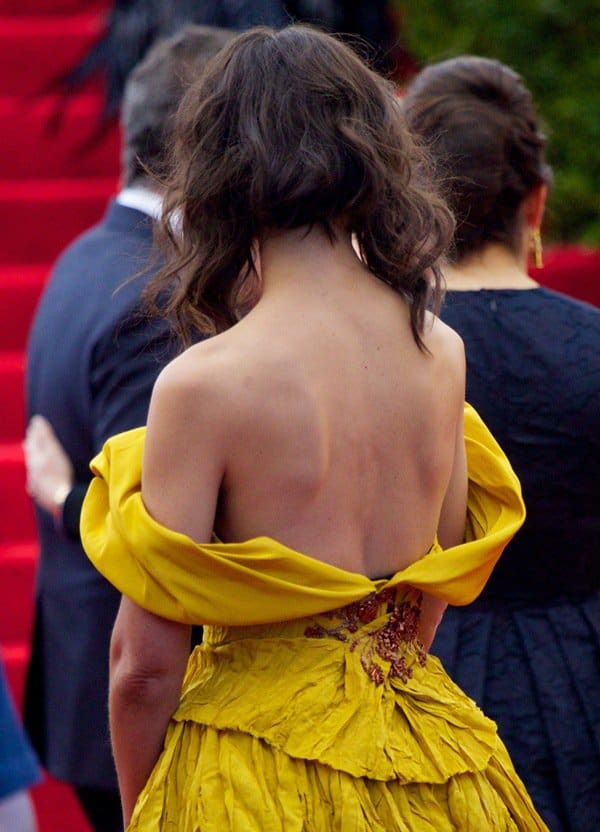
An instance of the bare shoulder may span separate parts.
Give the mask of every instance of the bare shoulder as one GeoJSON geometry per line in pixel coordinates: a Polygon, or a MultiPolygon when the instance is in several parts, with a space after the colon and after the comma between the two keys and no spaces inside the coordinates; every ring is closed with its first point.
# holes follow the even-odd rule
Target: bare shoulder
{"type": "Polygon", "coordinates": [[[156,381],[152,396],[152,404],[161,403],[173,411],[177,410],[181,420],[194,419],[202,413],[205,417],[211,410],[223,405],[225,399],[230,395],[233,384],[232,373],[235,367],[235,359],[226,341],[217,336],[194,345],[170,362],[161,372],[156,381]]]}
{"type": "Polygon", "coordinates": [[[148,422],[150,438],[165,431],[176,433],[179,438],[182,453],[186,454],[186,447],[196,447],[201,435],[212,442],[226,454],[235,443],[240,431],[265,398],[265,382],[263,378],[267,372],[257,360],[248,339],[241,339],[231,330],[192,346],[165,367],[156,381],[151,400],[148,422]]]}
{"type": "Polygon", "coordinates": [[[224,348],[219,342],[220,335],[197,343],[187,349],[174,359],[161,371],[156,384],[157,389],[171,392],[190,393],[199,385],[207,384],[211,378],[218,379],[218,366],[223,360],[224,348]]]}
{"type": "Polygon", "coordinates": [[[152,516],[171,529],[182,532],[197,540],[210,540],[220,484],[226,467],[235,430],[233,422],[236,411],[229,395],[231,389],[227,371],[227,361],[220,346],[206,341],[192,347],[169,364],[161,373],[154,388],[149,409],[142,478],[142,493],[145,504],[152,516]]]}
{"type": "Polygon", "coordinates": [[[465,353],[463,340],[459,334],[438,317],[428,312],[426,316],[424,339],[426,345],[434,359],[448,371],[453,371],[464,376],[465,370],[465,353]]]}
{"type": "Polygon", "coordinates": [[[430,348],[436,347],[443,347],[454,352],[458,355],[464,352],[464,346],[461,336],[452,328],[431,312],[427,312],[425,320],[425,332],[427,341],[431,340],[430,348]]]}

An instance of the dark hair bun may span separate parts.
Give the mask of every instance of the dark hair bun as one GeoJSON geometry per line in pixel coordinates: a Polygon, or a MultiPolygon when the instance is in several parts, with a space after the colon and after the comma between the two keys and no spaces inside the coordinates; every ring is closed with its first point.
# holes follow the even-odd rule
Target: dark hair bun
{"type": "Polygon", "coordinates": [[[536,186],[551,181],[551,173],[544,156],[546,140],[541,130],[530,93],[519,75],[498,61],[472,56],[464,56],[432,65],[421,72],[412,83],[404,100],[404,106],[409,126],[428,143],[447,188],[447,198],[456,216],[455,249],[458,260],[489,242],[498,241],[516,250],[518,238],[518,211],[524,197],[536,186]]]}

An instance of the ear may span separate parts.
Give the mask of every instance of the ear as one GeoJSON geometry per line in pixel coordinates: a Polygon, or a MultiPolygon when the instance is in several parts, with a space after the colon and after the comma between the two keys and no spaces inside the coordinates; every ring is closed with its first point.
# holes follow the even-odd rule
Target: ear
{"type": "Polygon", "coordinates": [[[539,229],[541,225],[545,207],[548,190],[548,187],[544,182],[537,186],[527,195],[523,201],[524,216],[528,228],[533,229],[539,229]]]}

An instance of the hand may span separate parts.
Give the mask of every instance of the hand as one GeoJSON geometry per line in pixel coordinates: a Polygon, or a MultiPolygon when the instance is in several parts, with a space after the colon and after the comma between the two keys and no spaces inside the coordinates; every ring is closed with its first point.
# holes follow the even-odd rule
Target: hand
{"type": "Polygon", "coordinates": [[[34,415],[27,428],[25,440],[23,444],[27,474],[27,491],[39,506],[54,516],[61,510],[64,500],[74,484],[74,471],[70,460],[55,434],[50,423],[42,416],[34,415]]]}

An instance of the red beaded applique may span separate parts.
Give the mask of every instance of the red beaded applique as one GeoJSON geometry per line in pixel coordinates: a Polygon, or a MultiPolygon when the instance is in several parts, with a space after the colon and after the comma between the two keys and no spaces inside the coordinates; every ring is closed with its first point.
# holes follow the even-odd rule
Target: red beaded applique
{"type": "Polygon", "coordinates": [[[305,636],[311,638],[332,637],[349,644],[350,651],[354,652],[359,645],[363,648],[360,659],[362,666],[375,685],[383,684],[386,672],[378,660],[382,660],[389,665],[387,675],[391,679],[399,679],[405,683],[413,676],[412,663],[407,664],[407,652],[411,653],[420,665],[424,666],[427,654],[418,638],[418,627],[421,610],[421,592],[413,595],[414,604],[409,599],[395,604],[395,588],[387,588],[364,599],[326,614],[327,618],[339,620],[339,625],[329,628],[318,624],[306,627],[305,636]],[[361,633],[361,629],[386,613],[388,617],[384,624],[376,629],[361,633]]]}

